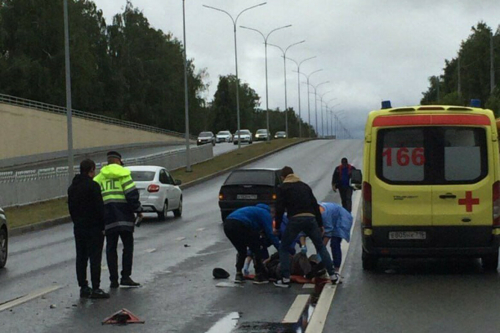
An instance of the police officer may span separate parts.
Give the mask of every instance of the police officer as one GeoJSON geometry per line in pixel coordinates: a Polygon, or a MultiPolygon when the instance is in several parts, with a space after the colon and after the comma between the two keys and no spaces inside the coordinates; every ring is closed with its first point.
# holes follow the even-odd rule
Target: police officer
{"type": "Polygon", "coordinates": [[[141,216],[141,205],[139,199],[139,193],[132,179],[130,170],[124,168],[121,159],[121,155],[115,151],[111,151],[107,153],[108,165],[104,166],[99,174],[94,179],[100,186],[105,208],[105,231],[107,244],[106,251],[108,267],[110,274],[111,288],[118,288],[118,266],[117,245],[120,237],[123,244],[123,250],[122,267],[120,284],[126,286],[137,286],[141,285],[131,279],[134,241],[133,235],[134,229],[135,213],[141,216]]]}

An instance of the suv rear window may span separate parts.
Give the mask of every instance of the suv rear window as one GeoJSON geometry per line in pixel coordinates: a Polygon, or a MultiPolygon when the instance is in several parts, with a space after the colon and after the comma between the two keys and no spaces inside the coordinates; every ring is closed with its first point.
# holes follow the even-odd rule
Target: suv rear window
{"type": "Polygon", "coordinates": [[[435,185],[450,184],[465,184],[478,182],[488,174],[486,132],[484,128],[444,127],[416,127],[412,128],[398,128],[382,129],[378,132],[376,172],[378,177],[389,184],[431,184],[435,185]]]}
{"type": "Polygon", "coordinates": [[[135,182],[140,181],[150,181],[154,180],[154,179],[156,172],[150,171],[131,171],[131,176],[132,178],[135,182]]]}
{"type": "Polygon", "coordinates": [[[243,171],[235,171],[229,175],[225,182],[225,185],[237,185],[241,184],[256,185],[269,185],[274,186],[275,182],[274,171],[270,170],[245,170],[243,171]]]}

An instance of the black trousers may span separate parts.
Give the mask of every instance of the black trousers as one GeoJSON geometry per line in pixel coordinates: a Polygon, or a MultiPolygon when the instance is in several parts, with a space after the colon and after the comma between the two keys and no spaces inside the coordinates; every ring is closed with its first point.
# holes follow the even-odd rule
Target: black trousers
{"type": "Polygon", "coordinates": [[[224,226],[224,232],[237,251],[236,271],[241,273],[243,268],[245,259],[247,255],[247,248],[249,248],[255,256],[254,261],[256,274],[261,274],[264,272],[260,247],[260,235],[259,231],[251,229],[238,220],[230,219],[226,219],[224,226]]]}
{"type": "Polygon", "coordinates": [[[118,281],[118,262],[117,247],[119,238],[121,238],[123,244],[122,265],[121,277],[126,278],[130,277],[132,272],[133,255],[134,243],[133,232],[129,231],[118,231],[106,235],[106,251],[108,267],[110,275],[110,281],[118,281]]]}
{"type": "Polygon", "coordinates": [[[91,282],[94,289],[100,288],[101,263],[104,240],[104,236],[101,230],[75,230],[74,231],[76,250],[76,271],[78,283],[80,287],[88,286],[87,275],[87,263],[90,261],[91,282]]]}
{"type": "Polygon", "coordinates": [[[350,187],[341,187],[340,186],[339,191],[341,198],[343,208],[347,210],[349,212],[351,212],[352,206],[352,199],[353,189],[350,187]]]}

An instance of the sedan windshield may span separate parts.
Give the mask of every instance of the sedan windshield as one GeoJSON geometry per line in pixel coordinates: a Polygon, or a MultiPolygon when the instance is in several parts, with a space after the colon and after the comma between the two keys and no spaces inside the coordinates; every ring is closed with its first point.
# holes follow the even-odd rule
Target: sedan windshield
{"type": "Polygon", "coordinates": [[[274,185],[275,181],[274,180],[274,172],[267,170],[241,170],[239,171],[235,171],[231,174],[230,174],[225,183],[225,185],[274,185]]]}
{"type": "Polygon", "coordinates": [[[212,135],[212,133],[210,132],[201,132],[199,136],[200,137],[211,137],[212,135]]]}
{"type": "Polygon", "coordinates": [[[220,133],[219,131],[217,135],[229,135],[229,132],[225,131],[220,131],[220,133]]]}

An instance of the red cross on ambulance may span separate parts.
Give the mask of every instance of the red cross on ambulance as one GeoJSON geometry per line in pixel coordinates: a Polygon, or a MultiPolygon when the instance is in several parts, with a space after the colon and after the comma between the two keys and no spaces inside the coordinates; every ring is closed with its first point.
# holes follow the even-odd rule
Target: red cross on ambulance
{"type": "Polygon", "coordinates": [[[458,202],[459,205],[465,205],[466,211],[467,212],[472,212],[473,210],[473,205],[478,205],[480,202],[479,198],[473,198],[472,195],[472,191],[466,191],[465,198],[459,199],[458,202]]]}

